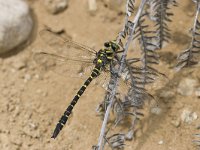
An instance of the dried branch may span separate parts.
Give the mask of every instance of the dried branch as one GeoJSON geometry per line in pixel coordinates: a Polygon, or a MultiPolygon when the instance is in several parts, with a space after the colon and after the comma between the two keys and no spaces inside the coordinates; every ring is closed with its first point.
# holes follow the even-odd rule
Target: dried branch
{"type": "MultiPolygon", "coordinates": [[[[126,63],[125,59],[126,59],[127,52],[130,44],[132,42],[133,36],[134,33],[138,23],[138,21],[141,15],[145,4],[147,0],[142,0],[142,1],[140,5],[137,13],[132,24],[133,24],[132,28],[130,30],[130,34],[129,34],[126,42],[124,48],[123,46],[124,51],[121,58],[120,65],[119,69],[117,73],[119,74],[117,75],[121,75],[121,74],[123,70],[125,62],[126,63]]],[[[102,126],[100,135],[97,147],[98,147],[98,150],[102,150],[104,138],[106,130],[106,126],[108,121],[109,116],[112,106],[113,106],[114,98],[117,92],[117,86],[119,81],[119,77],[117,76],[116,75],[115,82],[115,83],[112,90],[109,98],[109,102],[110,102],[106,110],[105,116],[104,119],[102,126]]],[[[119,35],[117,39],[117,41],[119,44],[122,36],[119,35]]],[[[126,24],[128,22],[127,20],[126,24]]]]}
{"type": "Polygon", "coordinates": [[[170,34],[167,22],[171,22],[170,16],[174,15],[172,14],[174,13],[169,12],[169,5],[172,4],[175,6],[177,4],[175,0],[153,0],[149,2],[150,4],[150,8],[151,8],[150,12],[151,16],[150,14],[151,21],[152,20],[156,22],[155,26],[156,28],[157,39],[159,48],[162,48],[163,46],[163,42],[168,42],[170,38],[170,34]]]}
{"type": "Polygon", "coordinates": [[[197,5],[196,15],[194,21],[194,23],[192,31],[192,40],[189,48],[183,51],[178,57],[178,64],[176,66],[176,70],[178,71],[183,68],[185,67],[189,67],[189,66],[197,64],[200,61],[194,57],[199,53],[200,55],[200,21],[198,20],[200,9],[200,2],[198,2],[197,5]]]}

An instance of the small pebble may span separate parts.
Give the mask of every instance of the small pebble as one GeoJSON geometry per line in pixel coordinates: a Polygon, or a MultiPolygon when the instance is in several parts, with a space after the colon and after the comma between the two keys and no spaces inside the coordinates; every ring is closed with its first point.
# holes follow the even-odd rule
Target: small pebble
{"type": "Polygon", "coordinates": [[[178,86],[177,92],[182,95],[185,96],[189,96],[193,94],[195,86],[197,85],[197,81],[193,79],[188,78],[184,78],[186,79],[181,80],[178,86]]]}
{"type": "Polygon", "coordinates": [[[166,99],[170,99],[174,97],[175,96],[175,92],[171,91],[161,91],[161,93],[159,95],[160,98],[166,99]]]}
{"type": "Polygon", "coordinates": [[[89,11],[94,12],[98,9],[97,8],[96,0],[88,0],[89,11]]]}
{"type": "Polygon", "coordinates": [[[180,119],[175,119],[177,120],[173,120],[172,119],[171,124],[177,128],[179,127],[181,123],[180,119]]]}
{"type": "Polygon", "coordinates": [[[160,115],[162,113],[162,109],[158,107],[153,107],[155,108],[151,108],[151,113],[156,115],[160,115]]]}
{"type": "Polygon", "coordinates": [[[165,141],[161,140],[157,143],[160,145],[164,144],[164,142],[165,141]]]}
{"type": "Polygon", "coordinates": [[[45,0],[44,3],[46,7],[47,10],[52,14],[57,14],[65,10],[68,6],[68,0],[45,0]]]}
{"type": "Polygon", "coordinates": [[[186,123],[189,124],[190,124],[199,117],[197,116],[196,112],[193,112],[187,109],[184,109],[181,115],[181,120],[186,123]]]}
{"type": "Polygon", "coordinates": [[[31,75],[29,74],[25,74],[24,79],[24,81],[25,83],[29,81],[30,79],[31,81],[31,75]]]}
{"type": "Polygon", "coordinates": [[[36,130],[38,127],[39,126],[34,123],[30,123],[28,124],[29,126],[32,130],[36,130]]]}

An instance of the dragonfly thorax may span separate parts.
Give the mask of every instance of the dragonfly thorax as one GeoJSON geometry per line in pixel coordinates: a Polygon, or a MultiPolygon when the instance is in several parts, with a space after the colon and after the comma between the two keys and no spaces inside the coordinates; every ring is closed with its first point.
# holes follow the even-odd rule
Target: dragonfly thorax
{"type": "Polygon", "coordinates": [[[94,61],[95,64],[99,66],[104,67],[109,64],[110,64],[110,63],[113,59],[115,54],[119,48],[118,44],[117,44],[113,41],[108,42],[104,43],[104,48],[99,50],[96,55],[96,57],[94,61]]]}

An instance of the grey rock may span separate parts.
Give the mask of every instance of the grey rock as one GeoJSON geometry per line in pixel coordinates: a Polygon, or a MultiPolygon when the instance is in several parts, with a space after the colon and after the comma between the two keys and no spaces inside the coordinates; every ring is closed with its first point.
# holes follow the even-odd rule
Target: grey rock
{"type": "Polygon", "coordinates": [[[187,109],[184,109],[182,112],[181,116],[181,120],[184,122],[188,124],[190,124],[199,117],[197,116],[196,112],[193,112],[187,109]]]}
{"type": "Polygon", "coordinates": [[[0,3],[0,53],[3,53],[13,49],[21,44],[27,40],[32,30],[33,24],[32,18],[31,17],[29,8],[27,4],[22,0],[4,0],[6,1],[1,0],[0,3]]]}
{"type": "Polygon", "coordinates": [[[184,78],[186,79],[181,80],[178,86],[177,92],[182,95],[185,96],[189,96],[193,94],[194,93],[194,89],[197,84],[197,81],[193,79],[188,78],[184,78]]]}
{"type": "Polygon", "coordinates": [[[46,8],[51,14],[55,14],[59,13],[63,11],[67,8],[68,4],[68,0],[45,0],[44,3],[46,7],[46,8]]]}

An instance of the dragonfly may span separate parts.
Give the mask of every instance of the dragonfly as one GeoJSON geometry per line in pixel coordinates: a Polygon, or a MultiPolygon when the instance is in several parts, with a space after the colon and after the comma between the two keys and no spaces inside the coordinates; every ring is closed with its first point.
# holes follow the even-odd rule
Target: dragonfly
{"type": "Polygon", "coordinates": [[[49,68],[55,69],[60,66],[58,65],[62,66],[60,70],[61,71],[63,71],[62,67],[69,69],[69,71],[73,70],[80,71],[80,65],[79,67],[75,67],[76,63],[87,64],[92,64],[93,68],[89,76],[85,81],[72,100],[58,122],[54,130],[53,134],[51,138],[56,138],[66,123],[74,107],[87,88],[93,80],[99,76],[102,72],[106,72],[110,69],[111,71],[111,65],[116,58],[119,62],[119,58],[117,57],[117,53],[120,53],[124,50],[120,50],[120,45],[116,43],[116,41],[112,40],[114,41],[105,42],[103,48],[98,51],[94,49],[66,38],[64,38],[60,36],[48,29],[45,29],[39,32],[40,36],[44,41],[46,44],[50,46],[53,50],[53,52],[49,52],[44,51],[36,52],[34,55],[34,59],[37,63],[49,68]],[[64,62],[61,64],[57,64],[57,62],[64,62]]]}

